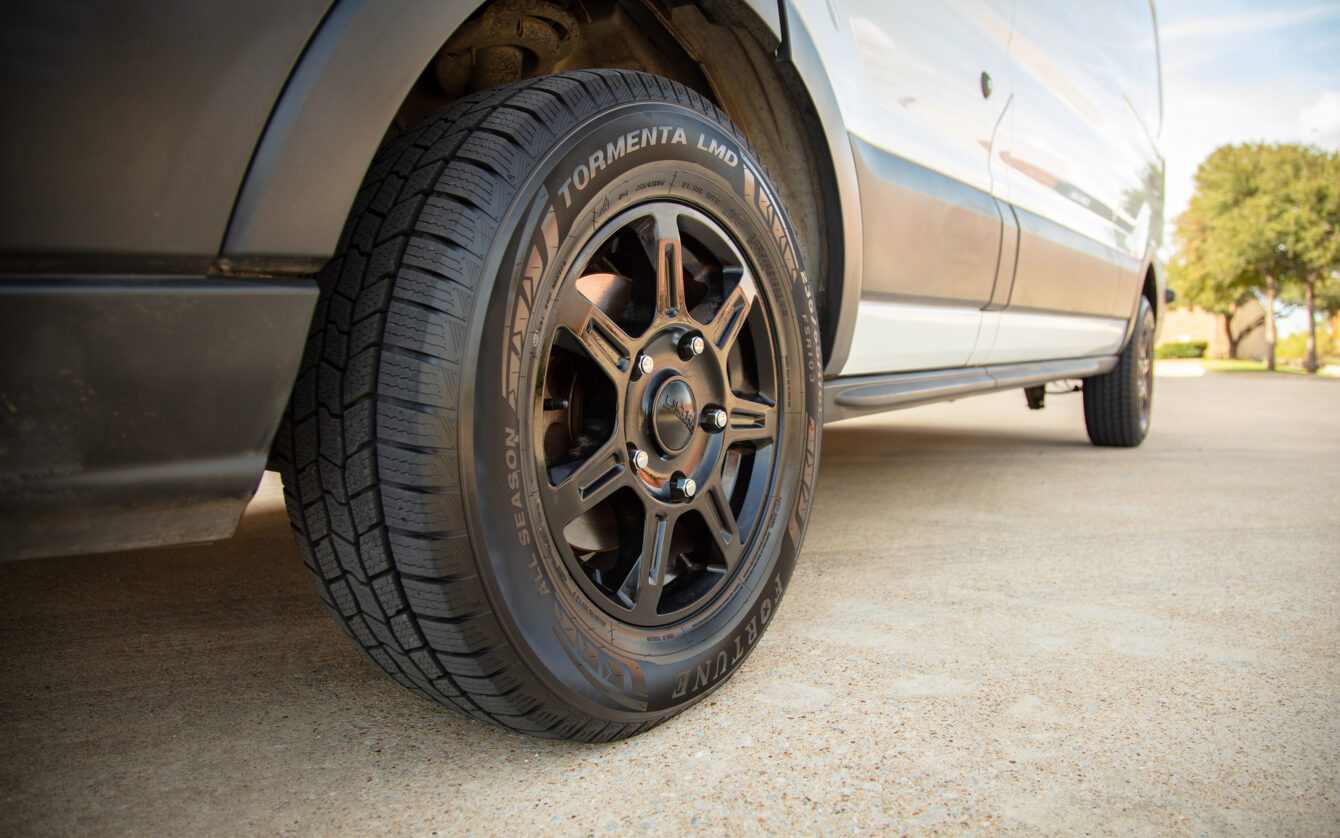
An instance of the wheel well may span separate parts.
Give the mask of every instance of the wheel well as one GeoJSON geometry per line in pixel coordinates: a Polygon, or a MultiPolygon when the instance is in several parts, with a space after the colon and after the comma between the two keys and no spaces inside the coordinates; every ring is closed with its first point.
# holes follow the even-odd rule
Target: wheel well
{"type": "Polygon", "coordinates": [[[779,60],[780,40],[741,0],[707,0],[693,5],[652,0],[494,0],[485,4],[447,40],[415,82],[388,129],[388,137],[434,111],[469,93],[549,73],[586,69],[635,69],[670,78],[698,92],[723,110],[748,138],[770,173],[789,212],[818,305],[825,359],[830,353],[841,298],[842,250],[827,243],[843,239],[833,168],[817,113],[801,81],[789,64],[779,60]]]}
{"type": "Polygon", "coordinates": [[[1151,264],[1147,269],[1142,290],[1142,295],[1147,298],[1158,319],[1161,321],[1165,302],[1159,298],[1157,279],[1154,266],[1151,264]]]}

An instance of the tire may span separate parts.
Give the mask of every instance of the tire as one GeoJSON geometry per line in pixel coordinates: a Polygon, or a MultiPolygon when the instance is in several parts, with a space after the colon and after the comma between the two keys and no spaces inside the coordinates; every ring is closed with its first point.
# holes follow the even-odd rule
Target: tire
{"type": "Polygon", "coordinates": [[[1153,310],[1147,298],[1142,296],[1139,301],[1136,329],[1120,355],[1117,366],[1105,374],[1083,380],[1084,417],[1088,436],[1094,445],[1117,447],[1134,447],[1141,444],[1149,431],[1152,405],[1155,322],[1153,310]]]}
{"type": "Polygon", "coordinates": [[[676,83],[632,71],[599,71],[549,76],[474,95],[412,128],[379,153],[360,192],[336,257],[319,276],[322,290],[303,365],[275,451],[299,548],[323,598],[346,631],[376,664],[413,691],[473,717],[539,736],[597,742],[631,736],[671,717],[722,685],[756,645],[790,579],[809,513],[822,423],[819,341],[814,305],[790,225],[752,148],[714,106],[676,83]]]}

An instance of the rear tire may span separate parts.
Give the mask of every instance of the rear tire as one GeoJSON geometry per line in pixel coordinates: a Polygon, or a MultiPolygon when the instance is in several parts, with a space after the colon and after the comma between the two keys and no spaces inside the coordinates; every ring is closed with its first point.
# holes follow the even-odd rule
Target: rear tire
{"type": "Polygon", "coordinates": [[[821,427],[819,342],[815,312],[790,225],[750,147],[717,109],[680,85],[640,73],[604,70],[545,77],[472,96],[407,131],[379,154],[365,181],[336,257],[319,278],[322,289],[304,364],[275,451],[299,548],[325,602],[367,655],[405,687],[476,718],[540,736],[595,741],[631,736],[676,714],[720,686],[755,646],[790,578],[808,515],[821,427]]]}
{"type": "Polygon", "coordinates": [[[1117,366],[1103,375],[1083,380],[1083,399],[1086,430],[1093,444],[1101,446],[1124,447],[1137,447],[1148,434],[1152,406],[1155,317],[1148,299],[1142,296],[1138,307],[1136,329],[1120,355],[1117,366]]]}

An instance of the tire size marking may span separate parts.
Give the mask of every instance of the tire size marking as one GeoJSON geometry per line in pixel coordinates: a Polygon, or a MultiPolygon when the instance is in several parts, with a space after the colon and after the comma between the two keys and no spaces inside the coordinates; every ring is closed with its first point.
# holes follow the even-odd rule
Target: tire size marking
{"type": "Polygon", "coordinates": [[[631,130],[606,143],[589,154],[584,162],[578,163],[557,191],[564,201],[564,209],[570,208],[573,202],[571,192],[574,187],[579,192],[584,190],[598,173],[630,153],[640,149],[662,144],[687,144],[687,136],[683,128],[668,126],[658,126],[631,130]]]}

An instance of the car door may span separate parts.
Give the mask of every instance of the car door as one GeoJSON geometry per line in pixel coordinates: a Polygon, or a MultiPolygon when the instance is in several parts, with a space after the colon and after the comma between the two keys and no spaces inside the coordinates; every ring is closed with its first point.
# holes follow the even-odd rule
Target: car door
{"type": "Polygon", "coordinates": [[[1037,0],[1017,6],[1009,49],[1012,101],[998,132],[992,161],[996,194],[1011,204],[1019,227],[1017,267],[1005,312],[987,325],[975,362],[1004,363],[1111,353],[1119,347],[1141,285],[1155,219],[1161,217],[1162,163],[1153,146],[1160,115],[1157,48],[1152,8],[1147,0],[1073,4],[1057,0],[1037,0]]]}
{"type": "Polygon", "coordinates": [[[1006,51],[1013,0],[965,0],[953,3],[929,3],[901,0],[796,0],[795,9],[816,45],[835,88],[856,161],[863,220],[862,289],[851,350],[844,375],[959,366],[967,363],[977,342],[983,309],[991,304],[1001,270],[1003,216],[999,203],[992,197],[991,154],[994,132],[1009,101],[1006,51]]]}

